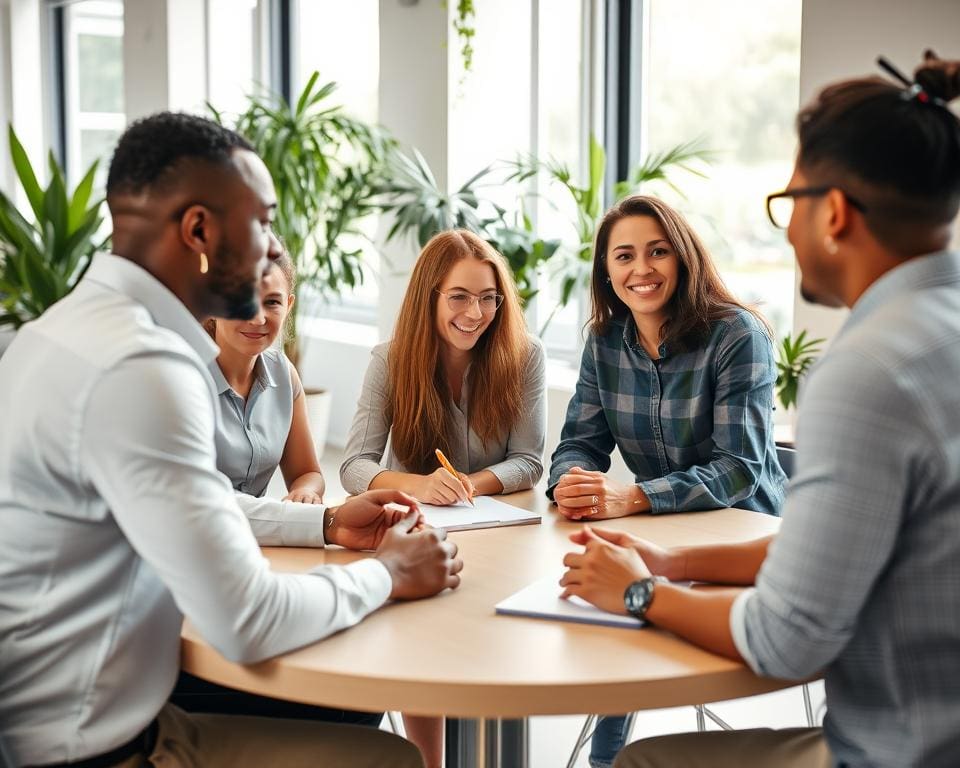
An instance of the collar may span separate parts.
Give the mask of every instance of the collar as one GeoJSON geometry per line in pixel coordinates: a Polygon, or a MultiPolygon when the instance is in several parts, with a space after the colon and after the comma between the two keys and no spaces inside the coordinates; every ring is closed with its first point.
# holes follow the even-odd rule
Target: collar
{"type": "MultiPolygon", "coordinates": [[[[640,341],[640,337],[638,329],[632,313],[628,312],[623,320],[624,324],[623,336],[623,340],[626,346],[639,352],[648,357],[648,353],[640,341]]],[[[658,347],[659,358],[662,359],[668,357],[668,345],[662,342],[658,347]]]]}
{"type": "Polygon", "coordinates": [[[220,350],[199,323],[187,309],[180,299],[150,273],[129,259],[106,253],[98,253],[83,278],[129,297],[145,307],[156,324],[181,336],[206,365],[215,360],[220,350]]]}
{"type": "Polygon", "coordinates": [[[840,334],[857,325],[876,310],[895,297],[904,293],[941,285],[960,284],[960,251],[942,251],[932,254],[914,257],[884,274],[868,287],[851,309],[851,313],[840,332],[840,334]]]}
{"type": "MultiPolygon", "coordinates": [[[[253,373],[255,381],[260,383],[261,387],[265,389],[268,387],[275,388],[277,385],[269,366],[266,365],[263,353],[257,357],[253,373]]],[[[232,390],[223,373],[217,361],[213,360],[208,365],[210,372],[215,384],[217,393],[219,395],[232,390]]]]}

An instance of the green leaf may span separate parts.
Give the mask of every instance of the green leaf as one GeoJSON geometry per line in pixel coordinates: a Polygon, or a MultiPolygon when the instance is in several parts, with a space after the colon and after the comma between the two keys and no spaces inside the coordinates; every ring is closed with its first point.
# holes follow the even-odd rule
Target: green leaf
{"type": "Polygon", "coordinates": [[[76,231],[85,217],[92,192],[98,162],[94,162],[76,188],[68,207],[68,217],[67,230],[69,234],[76,231]]]}
{"type": "Polygon", "coordinates": [[[8,139],[12,161],[23,189],[35,216],[38,220],[42,218],[43,192],[41,188],[25,150],[18,138],[12,126],[8,124],[8,139]]]}

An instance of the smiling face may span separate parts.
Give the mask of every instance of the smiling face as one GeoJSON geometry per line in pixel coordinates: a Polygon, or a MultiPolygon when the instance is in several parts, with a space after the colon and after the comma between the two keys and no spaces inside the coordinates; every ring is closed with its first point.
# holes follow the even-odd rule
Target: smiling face
{"type": "Polygon", "coordinates": [[[667,306],[677,289],[680,273],[679,258],[658,221],[651,216],[628,216],[617,221],[611,229],[606,256],[606,268],[613,291],[632,313],[638,327],[646,337],[652,328],[658,330],[668,318],[667,306]]]}
{"type": "Polygon", "coordinates": [[[245,356],[255,357],[265,351],[274,343],[284,326],[284,322],[291,307],[294,299],[284,274],[277,266],[270,268],[260,283],[260,309],[251,320],[217,320],[216,325],[216,343],[224,350],[230,350],[245,356]]]}
{"type": "Polygon", "coordinates": [[[469,352],[494,320],[496,312],[481,311],[480,303],[473,298],[498,294],[495,272],[491,265],[470,256],[459,260],[450,270],[440,285],[436,303],[436,329],[443,344],[452,352],[469,352]],[[465,305],[459,309],[458,304],[465,305]]]}

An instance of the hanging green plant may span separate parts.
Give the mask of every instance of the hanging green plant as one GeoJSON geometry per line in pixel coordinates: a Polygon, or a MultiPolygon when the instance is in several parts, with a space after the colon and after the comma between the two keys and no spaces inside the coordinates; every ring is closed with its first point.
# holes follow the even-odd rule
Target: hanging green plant
{"type": "Polygon", "coordinates": [[[472,43],[475,33],[475,18],[476,12],[473,0],[457,0],[456,13],[453,20],[453,27],[460,41],[460,50],[464,72],[471,72],[474,49],[472,43]]]}

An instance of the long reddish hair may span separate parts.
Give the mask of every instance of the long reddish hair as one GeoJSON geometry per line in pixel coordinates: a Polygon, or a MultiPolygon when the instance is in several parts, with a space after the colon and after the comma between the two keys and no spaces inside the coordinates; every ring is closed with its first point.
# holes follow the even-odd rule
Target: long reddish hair
{"type": "Polygon", "coordinates": [[[524,369],[529,348],[524,319],[516,289],[503,257],[477,235],[460,229],[440,232],[425,245],[416,263],[400,309],[388,356],[392,448],[399,461],[411,472],[430,472],[437,467],[434,449],[449,449],[451,395],[442,367],[439,338],[435,328],[439,287],[454,265],[463,259],[472,258],[491,266],[495,276],[496,290],[505,297],[492,321],[472,350],[469,403],[469,427],[485,442],[504,437],[520,417],[524,369]]]}

